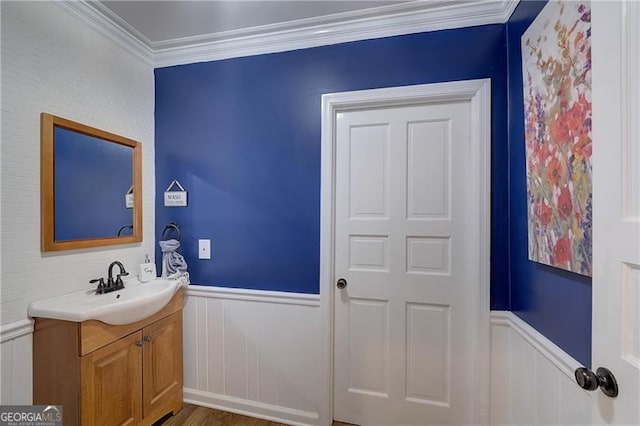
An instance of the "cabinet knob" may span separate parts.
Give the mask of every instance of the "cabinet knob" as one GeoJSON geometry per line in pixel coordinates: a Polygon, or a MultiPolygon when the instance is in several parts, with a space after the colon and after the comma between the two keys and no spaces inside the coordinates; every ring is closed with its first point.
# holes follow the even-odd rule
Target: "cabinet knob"
{"type": "Polygon", "coordinates": [[[136,346],[141,347],[143,346],[144,342],[140,340],[139,340],[135,342],[136,346]]]}
{"type": "Polygon", "coordinates": [[[149,335],[145,336],[144,336],[143,340],[146,342],[150,342],[152,341],[152,337],[149,335]]]}

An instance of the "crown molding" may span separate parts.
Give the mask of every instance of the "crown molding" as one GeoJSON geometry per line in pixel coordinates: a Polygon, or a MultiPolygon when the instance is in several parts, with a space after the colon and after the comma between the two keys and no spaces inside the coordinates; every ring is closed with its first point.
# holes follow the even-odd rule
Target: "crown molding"
{"type": "Polygon", "coordinates": [[[55,2],[93,28],[106,35],[129,52],[135,57],[149,65],[154,66],[154,53],[149,44],[143,41],[136,35],[131,32],[132,28],[125,28],[121,23],[114,20],[112,16],[105,15],[100,9],[95,6],[99,3],[85,1],[65,0],[61,0],[55,2]]]}
{"type": "Polygon", "coordinates": [[[335,14],[243,29],[157,42],[153,42],[101,3],[97,1],[83,1],[63,0],[58,2],[95,28],[106,34],[143,61],[156,67],[162,67],[278,52],[401,35],[474,26],[505,23],[518,5],[519,0],[462,1],[450,0],[415,1],[363,10],[335,14]]]}
{"type": "MultiPolygon", "coordinates": [[[[102,1],[94,0],[79,0],[83,2],[87,2],[88,6],[94,9],[96,13],[101,14],[106,20],[110,20],[115,25],[119,27],[131,37],[133,37],[136,41],[144,46],[152,53],[154,50],[154,45],[152,41],[122,18],[102,3],[102,1]]],[[[75,0],[62,0],[65,1],[77,1],[75,0]]]]}
{"type": "Polygon", "coordinates": [[[427,2],[418,1],[361,11],[326,16],[223,33],[179,39],[155,44],[155,66],[161,67],[271,53],[385,37],[506,22],[517,5],[517,1],[502,0],[483,2],[455,2],[451,1],[427,2]]]}

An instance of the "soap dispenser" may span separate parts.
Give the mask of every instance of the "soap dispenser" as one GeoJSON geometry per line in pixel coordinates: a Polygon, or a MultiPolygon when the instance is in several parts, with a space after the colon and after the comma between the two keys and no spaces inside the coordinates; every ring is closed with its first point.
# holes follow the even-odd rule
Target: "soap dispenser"
{"type": "Polygon", "coordinates": [[[140,282],[147,282],[151,280],[156,278],[156,265],[150,261],[149,255],[145,255],[145,262],[140,265],[139,278],[140,282]]]}

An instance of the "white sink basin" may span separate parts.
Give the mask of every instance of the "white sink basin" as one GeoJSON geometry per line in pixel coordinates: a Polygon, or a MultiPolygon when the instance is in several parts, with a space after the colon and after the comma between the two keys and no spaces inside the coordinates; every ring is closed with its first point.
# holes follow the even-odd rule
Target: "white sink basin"
{"type": "Polygon", "coordinates": [[[28,311],[29,317],[42,317],[77,322],[82,322],[88,320],[98,320],[108,324],[119,325],[131,323],[141,320],[150,316],[161,310],[169,301],[181,285],[177,280],[156,279],[142,284],[136,279],[126,280],[124,289],[105,294],[95,295],[95,289],[82,291],[33,302],[29,306],[28,311]]]}

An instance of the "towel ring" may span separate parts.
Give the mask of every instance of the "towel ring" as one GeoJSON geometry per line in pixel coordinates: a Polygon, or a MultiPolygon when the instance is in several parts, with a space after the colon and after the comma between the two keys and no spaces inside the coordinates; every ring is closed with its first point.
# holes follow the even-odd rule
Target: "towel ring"
{"type": "Polygon", "coordinates": [[[179,227],[175,222],[171,222],[164,227],[162,234],[162,238],[165,239],[165,235],[168,230],[172,230],[173,229],[177,234],[177,240],[180,241],[181,239],[181,233],[179,227]]]}
{"type": "Polygon", "coordinates": [[[118,237],[121,236],[122,231],[126,229],[129,229],[133,230],[133,225],[124,225],[118,230],[117,235],[118,237]]]}

